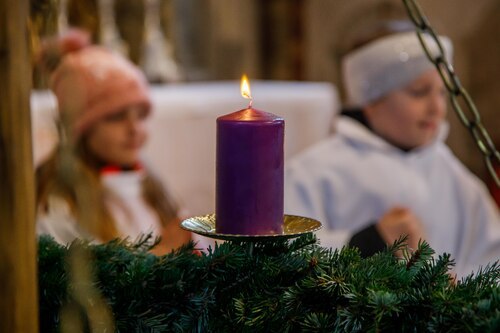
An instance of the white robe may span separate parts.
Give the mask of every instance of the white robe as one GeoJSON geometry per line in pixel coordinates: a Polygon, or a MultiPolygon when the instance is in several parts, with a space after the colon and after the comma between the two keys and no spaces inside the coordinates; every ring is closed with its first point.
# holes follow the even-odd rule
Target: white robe
{"type": "MultiPolygon", "coordinates": [[[[118,200],[110,200],[106,203],[115,222],[118,233],[121,238],[127,237],[133,241],[143,234],[152,233],[153,237],[161,236],[162,227],[158,215],[144,200],[142,196],[142,181],[145,175],[143,171],[128,171],[123,172],[104,174],[101,179],[104,185],[118,200]]],[[[62,244],[67,244],[78,238],[93,240],[93,237],[80,227],[75,218],[67,202],[62,198],[51,196],[48,201],[48,209],[46,212],[39,209],[37,216],[37,234],[48,234],[54,237],[56,241],[62,244]]]]}
{"type": "Polygon", "coordinates": [[[460,277],[500,258],[500,219],[498,209],[482,183],[462,165],[443,142],[443,134],[430,145],[408,152],[404,152],[383,140],[357,121],[346,117],[339,118],[336,135],[310,148],[287,163],[285,175],[285,210],[287,214],[301,215],[317,219],[323,223],[323,229],[316,234],[324,247],[340,247],[345,245],[353,234],[378,220],[386,211],[396,206],[407,207],[423,222],[427,241],[437,254],[450,253],[457,263],[453,271],[460,277]]]}

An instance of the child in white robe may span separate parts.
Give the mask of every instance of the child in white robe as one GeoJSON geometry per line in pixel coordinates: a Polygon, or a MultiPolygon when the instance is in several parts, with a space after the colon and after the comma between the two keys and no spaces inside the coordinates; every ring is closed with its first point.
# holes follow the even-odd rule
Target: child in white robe
{"type": "MultiPolygon", "coordinates": [[[[416,248],[420,239],[425,239],[437,253],[450,253],[456,262],[454,270],[460,278],[500,258],[500,221],[498,209],[482,183],[460,163],[444,142],[448,129],[445,119],[446,109],[446,91],[438,72],[426,56],[414,31],[397,32],[388,30],[358,47],[343,57],[343,79],[349,105],[355,108],[343,113],[338,119],[335,135],[315,145],[287,163],[285,174],[285,213],[315,218],[323,223],[323,228],[317,234],[323,246],[340,247],[348,244],[359,247],[363,255],[368,256],[384,248],[402,235],[409,235],[409,248],[416,248]]],[[[451,58],[452,47],[448,38],[440,37],[448,58],[451,58]]],[[[432,53],[437,54],[437,45],[430,43],[432,53]]]]}
{"type": "Polygon", "coordinates": [[[140,153],[148,134],[146,122],[151,110],[148,84],[140,70],[126,59],[101,47],[89,44],[88,34],[77,30],[47,42],[39,60],[50,73],[50,87],[57,97],[62,129],[59,144],[53,153],[37,170],[37,234],[49,234],[62,244],[66,244],[77,238],[84,238],[96,242],[104,242],[118,237],[133,240],[150,233],[154,237],[161,236],[162,240],[153,252],[161,254],[188,243],[192,235],[179,227],[179,209],[172,197],[163,186],[141,162],[140,153]]]}

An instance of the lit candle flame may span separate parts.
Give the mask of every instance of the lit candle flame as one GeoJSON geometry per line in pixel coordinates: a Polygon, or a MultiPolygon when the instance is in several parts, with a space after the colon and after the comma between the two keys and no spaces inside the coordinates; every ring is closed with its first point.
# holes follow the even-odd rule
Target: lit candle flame
{"type": "Polygon", "coordinates": [[[240,85],[241,94],[243,97],[250,100],[248,108],[251,108],[252,106],[253,99],[251,95],[250,87],[248,78],[247,77],[244,73],[241,79],[241,87],[240,85]]]}

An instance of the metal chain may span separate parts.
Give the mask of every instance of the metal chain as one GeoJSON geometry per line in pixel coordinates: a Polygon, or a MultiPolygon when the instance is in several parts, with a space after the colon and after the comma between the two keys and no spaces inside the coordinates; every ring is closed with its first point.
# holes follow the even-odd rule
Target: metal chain
{"type": "Polygon", "coordinates": [[[444,49],[436,33],[430,25],[429,21],[423,13],[417,3],[413,0],[403,0],[406,9],[417,30],[417,34],[421,44],[428,58],[436,67],[448,91],[452,107],[458,116],[463,125],[469,130],[484,158],[488,171],[492,177],[497,187],[500,187],[500,180],[496,172],[494,165],[496,163],[500,165],[500,154],[496,148],[489,134],[482,123],[480,115],[470,95],[462,85],[452,66],[447,60],[444,49]],[[424,35],[430,36],[432,40],[438,47],[438,53],[436,57],[431,54],[428,42],[424,39],[424,35]]]}

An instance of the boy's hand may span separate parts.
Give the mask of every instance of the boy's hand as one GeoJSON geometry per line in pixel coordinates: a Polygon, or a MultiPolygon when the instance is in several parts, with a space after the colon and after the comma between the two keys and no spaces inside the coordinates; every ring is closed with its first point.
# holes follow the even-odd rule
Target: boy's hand
{"type": "Polygon", "coordinates": [[[418,241],[425,238],[424,229],[421,222],[409,209],[401,207],[394,207],[385,213],[376,225],[376,229],[387,244],[391,244],[403,235],[408,235],[408,239],[407,243],[409,248],[414,250],[418,248],[418,241]]]}

